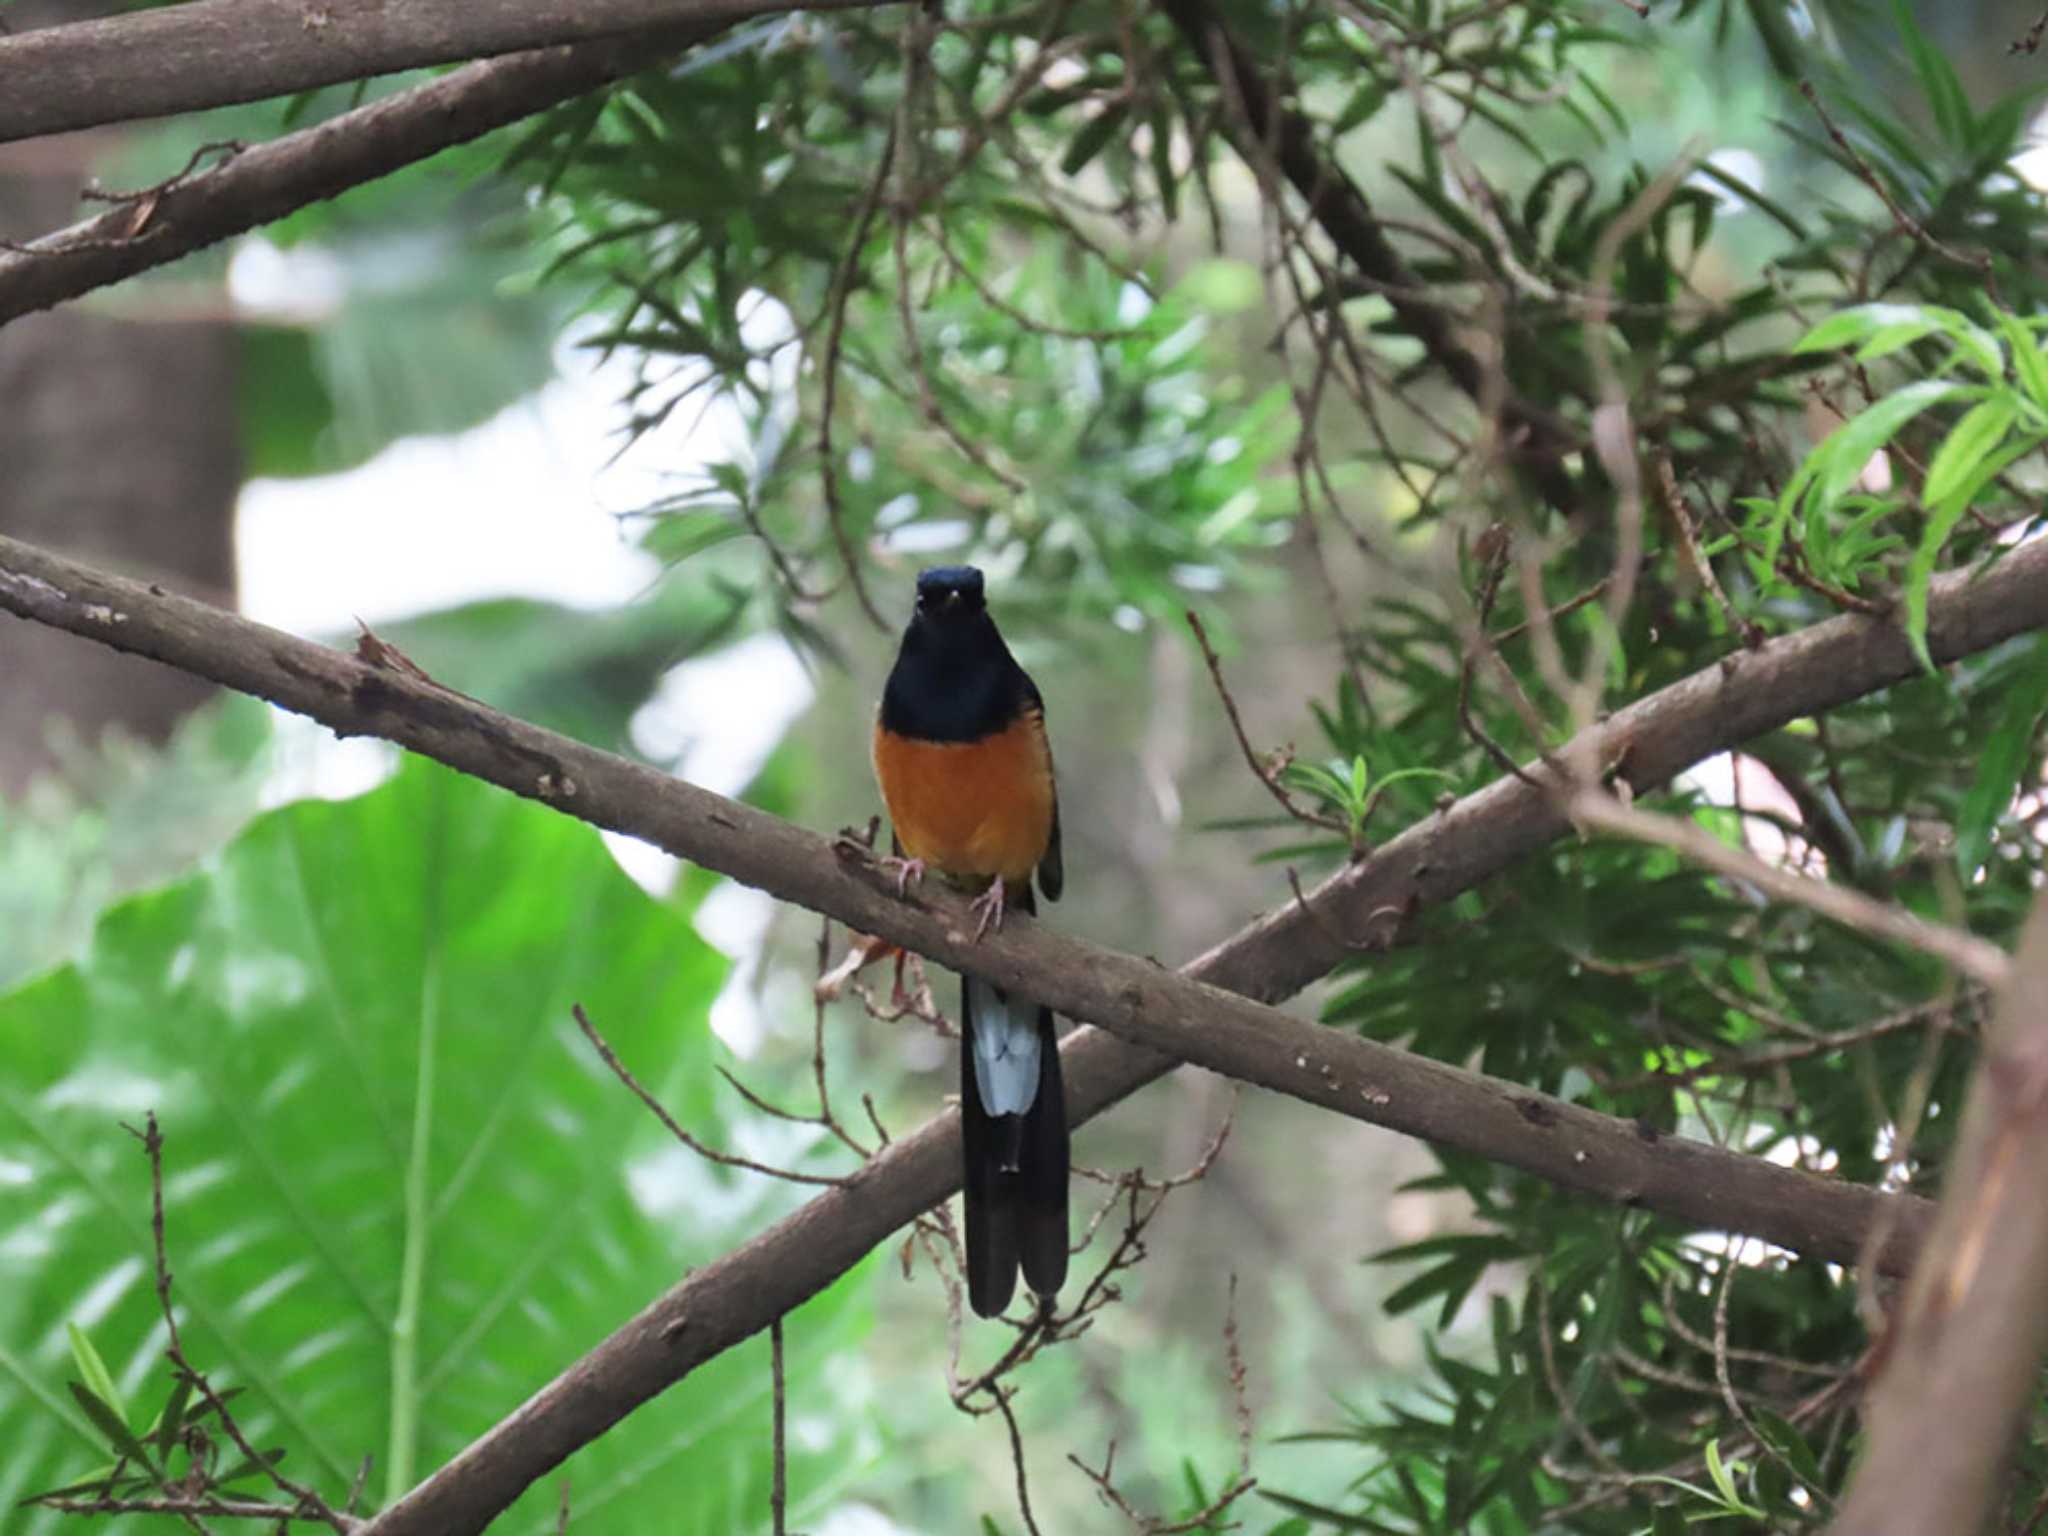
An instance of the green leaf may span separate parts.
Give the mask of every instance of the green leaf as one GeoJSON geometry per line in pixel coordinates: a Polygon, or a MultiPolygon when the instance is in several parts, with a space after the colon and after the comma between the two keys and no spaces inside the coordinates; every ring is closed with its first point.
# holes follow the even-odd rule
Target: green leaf
{"type": "Polygon", "coordinates": [[[1931,459],[1922,494],[1928,504],[1939,504],[1954,494],[2003,438],[2018,414],[2018,400],[2008,391],[2000,389],[1971,408],[1949,432],[1931,459]]]}
{"type": "Polygon", "coordinates": [[[1998,318],[2012,360],[2014,373],[2029,401],[2038,412],[2048,415],[2048,358],[2044,358],[2038,333],[2015,316],[2001,312],[1998,318]]]}
{"type": "Polygon", "coordinates": [[[1180,180],[1173,168],[1174,119],[1162,101],[1149,116],[1149,149],[1154,181],[1160,197],[1164,219],[1169,226],[1179,217],[1180,195],[1180,180]]]}
{"type": "Polygon", "coordinates": [[[1958,869],[1966,881],[1973,878],[1986,859],[1995,829],[2012,805],[2022,779],[2035,757],[2035,742],[2044,713],[2048,713],[2048,639],[2042,639],[2032,647],[2027,665],[2005,695],[1996,724],[1977,749],[1974,774],[1956,822],[1956,856],[1958,869]]]}
{"type": "Polygon", "coordinates": [[[1060,162],[1061,171],[1069,177],[1077,175],[1098,156],[1123,127],[1128,113],[1123,105],[1107,107],[1083,124],[1070,142],[1060,162]]]}
{"type": "MultiPolygon", "coordinates": [[[[0,1301],[0,1502],[67,1480],[103,1454],[61,1403],[64,1320],[86,1315],[116,1378],[160,1359],[161,1318],[151,1281],[147,1163],[118,1123],[154,1104],[164,1129],[167,1236],[185,1351],[197,1367],[249,1386],[234,1413],[258,1446],[288,1447],[299,1476],[338,1498],[365,1452],[375,1453],[385,1499],[441,1464],[637,1311],[685,1269],[734,1247],[801,1198],[786,1185],[703,1165],[669,1139],[594,1056],[568,1016],[578,1000],[649,1089],[705,1140],[730,1143],[746,1110],[719,1082],[707,1013],[729,967],[693,930],[689,907],[652,899],[623,874],[592,827],[415,758],[391,782],[355,800],[292,805],[253,822],[204,875],[127,901],[104,916],[86,956],[0,999],[0,1244],[10,1256],[0,1301]]],[[[718,1358],[571,1460],[578,1532],[743,1531],[767,1509],[769,1377],[758,1350],[718,1358]]],[[[857,1273],[787,1319],[791,1400],[826,1391],[816,1373],[867,1328],[866,1284],[857,1273]]],[[[816,1504],[876,1451],[862,1419],[844,1415],[795,1440],[789,1485],[816,1504]]],[[[500,1517],[508,1532],[553,1529],[552,1482],[500,1517]]],[[[826,1150],[778,1126],[775,1160],[799,1165],[826,1150]]],[[[110,1439],[119,1420],[79,1404],[110,1439]]]]}
{"type": "Polygon", "coordinates": [[[2048,439],[2048,434],[2033,433],[2022,437],[1977,462],[1966,478],[1950,489],[1945,499],[1930,508],[1926,525],[1908,568],[1905,585],[1906,631],[1917,656],[1928,673],[1935,670],[1925,642],[1928,595],[1938,558],[1957,524],[1986,485],[2012,463],[2048,439]]]}
{"type": "Polygon", "coordinates": [[[84,1388],[125,1422],[128,1413],[123,1397],[90,1337],[75,1322],[67,1320],[65,1326],[71,1354],[83,1380],[84,1388]]]}
{"type": "Polygon", "coordinates": [[[335,418],[335,403],[319,365],[314,331],[309,327],[247,323],[236,328],[239,353],[236,371],[244,471],[248,476],[291,477],[323,473],[341,466],[321,449],[335,418]]]}
{"type": "Polygon", "coordinates": [[[122,1460],[105,1465],[69,1483],[25,1496],[17,1501],[16,1507],[23,1507],[47,1500],[98,1494],[109,1486],[109,1481],[127,1465],[122,1460]]]}
{"type": "Polygon", "coordinates": [[[1786,1461],[1801,1480],[1814,1487],[1826,1487],[1822,1471],[1811,1447],[1803,1434],[1784,1417],[1767,1409],[1759,1408],[1752,1415],[1760,1436],[1786,1461]]]}
{"type": "Polygon", "coordinates": [[[175,1380],[170,1393],[155,1422],[146,1433],[151,1439],[160,1461],[169,1455],[177,1443],[185,1424],[185,1411],[193,1390],[190,1377],[180,1374],[175,1380]]]}
{"type": "Polygon", "coordinates": [[[1262,1488],[1258,1491],[1262,1497],[1286,1510],[1292,1511],[1330,1529],[1345,1532],[1364,1533],[1368,1536],[1403,1536],[1401,1529],[1360,1515],[1348,1514],[1329,1505],[1315,1502],[1296,1496],[1262,1488]]]}
{"type": "Polygon", "coordinates": [[[104,1438],[109,1446],[118,1456],[144,1466],[151,1464],[147,1448],[111,1405],[78,1381],[70,1381],[66,1383],[72,1396],[104,1438]]]}
{"type": "Polygon", "coordinates": [[[474,427],[553,378],[552,350],[562,311],[554,297],[515,281],[531,260],[522,241],[487,242],[488,219],[458,219],[442,194],[398,223],[351,230],[324,248],[345,277],[344,300],[317,325],[258,324],[241,328],[237,392],[248,475],[305,476],[351,469],[402,436],[455,433],[474,427]]]}
{"type": "Polygon", "coordinates": [[[263,1474],[280,1464],[288,1452],[283,1448],[274,1448],[259,1452],[256,1457],[242,1457],[216,1474],[215,1481],[224,1486],[235,1484],[263,1474]]]}
{"type": "Polygon", "coordinates": [[[1791,348],[1794,354],[1859,347],[1859,360],[1867,361],[1940,330],[1941,322],[1928,306],[1892,303],[1862,305],[1840,311],[1815,325],[1791,348]],[[1887,342],[1882,351],[1867,350],[1881,337],[1887,342]]]}
{"type": "Polygon", "coordinates": [[[1931,44],[1917,24],[1912,7],[1903,0],[1894,0],[1893,12],[1898,31],[1940,134],[1951,148],[1966,149],[1970,144],[1972,116],[1965,92],[1955,70],[1943,52],[1931,44]]]}
{"type": "Polygon", "coordinates": [[[1787,485],[1779,500],[1779,519],[1766,538],[1766,557],[1775,560],[1786,517],[1804,503],[1822,512],[1831,507],[1857,480],[1870,460],[1914,417],[1938,403],[1973,391],[1947,380],[1925,380],[1908,385],[1883,398],[1836,429],[1809,456],[1787,485]]]}
{"type": "Polygon", "coordinates": [[[673,573],[639,601],[596,611],[526,597],[486,599],[395,623],[378,631],[439,681],[516,716],[608,750],[633,752],[629,723],[671,667],[729,642],[744,615],[746,594],[727,591],[687,570],[673,573]]]}
{"type": "Polygon", "coordinates": [[[1997,382],[2004,377],[2004,357],[1995,337],[1986,329],[1958,313],[1953,313],[1953,320],[1944,328],[1958,348],[1987,380],[1997,382]]]}

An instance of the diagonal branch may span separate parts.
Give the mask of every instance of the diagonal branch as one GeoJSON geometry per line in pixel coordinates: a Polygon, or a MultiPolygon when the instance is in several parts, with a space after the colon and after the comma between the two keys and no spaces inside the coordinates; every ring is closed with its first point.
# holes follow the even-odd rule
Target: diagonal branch
{"type": "MultiPolygon", "coordinates": [[[[1544,768],[1493,784],[1404,833],[1308,895],[1262,918],[1177,973],[1020,920],[976,945],[965,901],[943,892],[903,902],[860,850],[832,844],[777,818],[513,719],[447,689],[0,537],[0,608],[152,657],[313,716],[345,734],[376,734],[602,826],[640,836],[679,855],[1115,1030],[1078,1030],[1063,1046],[1072,1119],[1083,1122],[1185,1059],[1378,1124],[1514,1165],[1579,1191],[1648,1208],[1696,1226],[1755,1234],[1804,1253],[1850,1264],[1881,1220],[1891,1236],[1878,1262],[1895,1271],[1910,1261],[1926,1219],[1926,1205],[1691,1142],[1342,1033],[1250,1001],[1291,996],[1348,955],[1346,933],[1388,941],[1410,911],[1458,893],[1567,830],[1559,787],[1544,768]]],[[[742,1248],[694,1273],[378,1519],[377,1535],[476,1532],[533,1480],[690,1370],[814,1295],[876,1244],[958,1186],[958,1122],[946,1113],[742,1248]]],[[[1640,792],[1711,752],[1915,674],[1918,662],[1896,627],[1848,615],[1765,645],[1656,693],[1591,730],[1563,755],[1600,764],[1640,792]]],[[[2015,550],[1982,577],[1945,576],[1931,593],[1928,648],[1946,662],[2048,623],[2048,541],[2015,550]]]]}
{"type": "Polygon", "coordinates": [[[2048,1212],[2035,1179],[2048,1156],[2048,901],[2037,900],[1972,1086],[1937,1220],[1925,1240],[1925,1256],[1876,1350],[1876,1382],[1866,1398],[1864,1451],[1832,1532],[1860,1536],[1913,1536],[1932,1531],[1983,1531],[2006,1462],[2038,1394],[2041,1355],[2048,1344],[2048,1212]]]}
{"type": "MultiPolygon", "coordinates": [[[[641,70],[716,34],[717,24],[692,24],[638,37],[525,53],[471,65],[237,155],[212,168],[21,247],[0,247],[0,324],[161,265],[641,70]]],[[[41,33],[30,33],[17,40],[0,39],[0,78],[7,78],[6,49],[41,33]]],[[[197,5],[144,13],[138,20],[179,15],[197,5]]]]}
{"type": "MultiPolygon", "coordinates": [[[[574,5],[520,0],[409,0],[403,4],[318,4],[287,0],[189,0],[185,4],[3,35],[0,44],[0,143],[89,127],[264,99],[393,72],[633,34],[644,63],[651,41],[678,28],[709,34],[746,18],[791,10],[789,0],[580,0],[574,5]]],[[[809,0],[807,10],[873,5],[880,0],[809,0]]]]}

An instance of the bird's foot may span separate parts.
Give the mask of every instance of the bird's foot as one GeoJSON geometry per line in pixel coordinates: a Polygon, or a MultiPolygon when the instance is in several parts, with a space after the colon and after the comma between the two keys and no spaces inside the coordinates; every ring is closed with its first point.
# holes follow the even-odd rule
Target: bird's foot
{"type": "Polygon", "coordinates": [[[883,857],[879,862],[884,874],[893,878],[899,898],[907,895],[908,887],[913,883],[921,882],[926,872],[926,863],[920,858],[904,858],[892,855],[883,857]]]}
{"type": "Polygon", "coordinates": [[[1000,930],[1005,912],[1006,891],[1003,879],[998,875],[985,893],[974,901],[970,909],[978,918],[974,938],[976,942],[981,941],[990,930],[1000,930]]]}

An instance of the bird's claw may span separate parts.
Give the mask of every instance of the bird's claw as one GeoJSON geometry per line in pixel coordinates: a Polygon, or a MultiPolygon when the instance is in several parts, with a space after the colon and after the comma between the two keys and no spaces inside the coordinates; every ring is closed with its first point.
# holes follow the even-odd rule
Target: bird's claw
{"type": "Polygon", "coordinates": [[[979,943],[990,930],[1000,930],[1005,912],[1005,887],[1002,879],[999,875],[985,893],[974,901],[970,909],[978,918],[974,940],[979,943]]]}
{"type": "Polygon", "coordinates": [[[892,856],[884,856],[879,863],[885,875],[893,877],[898,897],[906,897],[909,885],[922,881],[926,871],[926,863],[921,859],[892,856]]]}

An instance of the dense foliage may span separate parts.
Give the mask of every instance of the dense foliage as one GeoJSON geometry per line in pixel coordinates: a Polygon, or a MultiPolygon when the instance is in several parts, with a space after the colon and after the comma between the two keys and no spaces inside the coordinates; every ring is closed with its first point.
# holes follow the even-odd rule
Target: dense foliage
{"type": "MultiPolygon", "coordinates": [[[[2032,100],[1976,101],[1906,7],[1809,29],[1773,0],[1637,8],[1611,0],[969,2],[767,19],[492,143],[500,219],[526,241],[519,288],[575,314],[568,335],[631,366],[625,439],[690,467],[627,524],[670,574],[628,615],[485,611],[430,620],[407,644],[448,682],[613,745],[675,651],[775,628],[820,664],[873,655],[907,573],[934,552],[987,566],[1021,644],[1133,690],[1102,636],[1181,636],[1183,609],[1314,655],[1314,676],[1238,652],[1230,666],[1305,745],[1268,770],[1304,816],[1213,817],[1263,861],[1324,871],[1561,742],[1589,717],[1840,611],[1880,615],[1921,639],[1932,577],[1988,564],[2030,531],[2048,428],[2040,194],[2015,171],[2032,100]]],[[[0,1292],[0,1497],[78,1479],[100,1436],[57,1395],[66,1321],[100,1341],[129,1400],[158,1380],[138,1169],[106,1118],[204,1103],[203,1130],[174,1131],[180,1278],[205,1349],[266,1402],[260,1424],[338,1492],[354,1445],[389,1447],[377,1481],[395,1495],[646,1297],[647,1273],[739,1242],[784,1198],[657,1158],[564,1030],[577,1000],[700,1121],[793,1162],[819,1150],[710,1087],[704,1020],[720,966],[686,921],[701,883],[666,908],[636,894],[577,828],[412,768],[365,800],[273,812],[202,874],[114,910],[83,957],[0,1000],[0,1237],[29,1282],[0,1292]],[[216,1077],[209,1041],[233,1035],[241,1081],[216,1077]],[[636,1202],[598,1171],[641,1158],[636,1202]]],[[[1385,1308],[1423,1331],[1421,1369],[1373,1374],[1310,1425],[1261,1421],[1253,1468],[1283,1431],[1308,1427],[1314,1471],[1263,1480],[1203,1529],[1475,1533],[1821,1529],[1857,1451],[1858,1368],[1883,1299],[1869,1278],[1746,1238],[1596,1204],[1485,1161],[1436,1153],[1430,1234],[1379,1252],[1385,1308]]],[[[1588,837],[1557,844],[1345,963],[1321,1001],[1325,1022],[1670,1131],[1867,1184],[1938,1194],[1986,999],[1937,963],[1698,870],[1667,849],[1588,837]]],[[[1773,733],[1655,799],[1733,845],[2008,944],[2037,887],[2048,643],[2027,637],[1773,733]]],[[[727,1360],[661,1409],[698,1427],[682,1445],[641,1416],[613,1436],[574,1529],[736,1530],[763,1521],[761,1451],[733,1416],[760,1379],[727,1360]]],[[[845,1368],[817,1393],[793,1486],[822,1509],[878,1450],[862,1374],[845,1368]]],[[[1015,1530],[1006,1468],[935,1500],[908,1433],[880,1501],[940,1529],[963,1510],[1015,1530]]],[[[1162,1511],[1199,1507],[1233,1476],[1227,1432],[1159,1448],[1162,1511]]],[[[864,1337],[864,1292],[847,1285],[816,1305],[799,1370],[864,1337]]],[[[2030,1431],[2009,1494],[2016,1529],[2043,1498],[2048,1452],[2030,1431]]],[[[1271,807],[1226,747],[1227,805],[1271,807]]],[[[833,780],[779,764],[778,798],[833,780]]]]}

